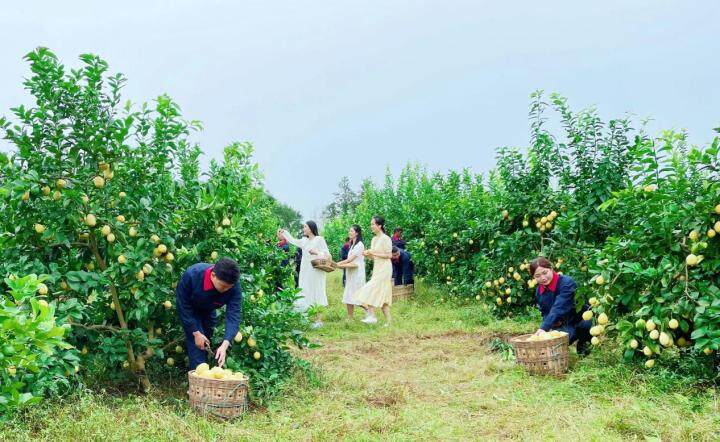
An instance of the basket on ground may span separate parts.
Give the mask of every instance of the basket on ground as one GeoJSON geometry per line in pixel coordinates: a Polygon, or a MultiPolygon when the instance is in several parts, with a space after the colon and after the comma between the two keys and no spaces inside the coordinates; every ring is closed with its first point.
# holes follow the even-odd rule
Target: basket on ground
{"type": "Polygon", "coordinates": [[[392,295],[394,300],[401,299],[406,299],[410,297],[414,294],[414,284],[409,284],[407,285],[394,285],[392,291],[392,295]]]}
{"type": "Polygon", "coordinates": [[[248,408],[248,380],[214,379],[203,378],[196,376],[194,370],[188,373],[189,385],[189,402],[191,407],[201,414],[210,416],[225,420],[236,418],[241,416],[248,408]]]}
{"type": "Polygon", "coordinates": [[[510,342],[514,349],[517,363],[524,366],[530,374],[552,375],[557,376],[561,375],[567,372],[568,366],[568,357],[569,337],[566,332],[561,336],[545,340],[533,341],[527,341],[531,334],[523,335],[511,339],[510,342]]]}
{"type": "Polygon", "coordinates": [[[327,272],[331,272],[335,270],[336,264],[330,259],[326,259],[323,258],[311,260],[311,263],[314,268],[327,272]]]}

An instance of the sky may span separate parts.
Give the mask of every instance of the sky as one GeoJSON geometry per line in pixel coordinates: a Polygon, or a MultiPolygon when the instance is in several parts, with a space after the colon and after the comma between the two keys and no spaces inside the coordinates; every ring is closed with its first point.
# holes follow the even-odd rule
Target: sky
{"type": "Polygon", "coordinates": [[[0,114],[10,116],[10,107],[31,102],[21,83],[30,72],[21,57],[38,46],[48,46],[68,66],[79,67],[78,54],[97,53],[109,62],[111,71],[124,73],[129,80],[123,95],[134,102],[148,101],[165,92],[181,105],[185,118],[201,120],[205,129],[195,137],[204,152],[203,165],[222,156],[222,148],[233,141],[251,141],[269,192],[310,219],[319,217],[343,175],[357,188],[366,177],[381,181],[387,168],[397,172],[408,162],[417,162],[436,172],[467,167],[481,174],[493,169],[497,146],[527,146],[529,95],[537,89],[565,94],[574,110],[595,105],[605,119],[630,115],[653,119],[648,128],[654,135],[665,129],[687,129],[692,143],[705,144],[713,138],[712,128],[720,126],[720,2],[643,0],[514,2],[449,0],[283,1],[135,1],[10,1],[3,5],[0,28],[0,114]]]}

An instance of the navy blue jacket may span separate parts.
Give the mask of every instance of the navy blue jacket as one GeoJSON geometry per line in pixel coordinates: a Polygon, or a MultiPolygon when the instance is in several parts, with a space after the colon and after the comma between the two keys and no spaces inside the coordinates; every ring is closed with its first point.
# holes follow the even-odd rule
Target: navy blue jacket
{"type": "Polygon", "coordinates": [[[202,330],[199,317],[204,317],[210,314],[215,310],[226,305],[226,319],[224,340],[228,340],[231,344],[238,331],[242,313],[242,298],[241,289],[238,283],[225,293],[218,292],[209,280],[209,272],[213,265],[205,263],[198,263],[187,269],[180,280],[176,290],[177,307],[184,329],[190,333],[202,330]]]}
{"type": "Polygon", "coordinates": [[[544,293],[540,294],[540,285],[536,290],[536,297],[542,317],[542,323],[540,328],[546,331],[565,325],[575,325],[578,321],[578,315],[575,308],[575,301],[576,283],[571,277],[563,275],[558,275],[557,284],[553,292],[549,286],[545,287],[544,293]]]}
{"type": "Polygon", "coordinates": [[[399,249],[399,258],[397,262],[393,261],[392,260],[394,284],[397,285],[405,285],[414,283],[414,266],[412,262],[410,253],[402,249],[399,249]]]}

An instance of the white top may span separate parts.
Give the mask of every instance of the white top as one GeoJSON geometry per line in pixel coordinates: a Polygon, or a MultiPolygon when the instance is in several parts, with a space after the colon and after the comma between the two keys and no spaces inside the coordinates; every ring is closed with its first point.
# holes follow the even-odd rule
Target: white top
{"type": "Polygon", "coordinates": [[[283,230],[282,235],[289,243],[299,247],[302,251],[302,259],[300,269],[298,285],[301,290],[299,294],[300,298],[295,303],[295,309],[299,311],[305,312],[312,306],[318,305],[323,306],[328,306],[326,291],[326,272],[313,268],[311,262],[312,260],[324,258],[329,259],[331,255],[325,240],[322,236],[316,236],[311,239],[305,237],[298,239],[294,238],[288,231],[283,230]],[[314,255],[310,254],[310,250],[315,250],[320,254],[314,255]]]}
{"type": "Polygon", "coordinates": [[[343,304],[354,304],[359,305],[354,296],[357,291],[366,283],[365,260],[363,253],[365,250],[364,244],[360,241],[350,249],[348,253],[348,261],[354,263],[358,267],[351,267],[346,269],[346,276],[345,287],[343,295],[343,304]]]}

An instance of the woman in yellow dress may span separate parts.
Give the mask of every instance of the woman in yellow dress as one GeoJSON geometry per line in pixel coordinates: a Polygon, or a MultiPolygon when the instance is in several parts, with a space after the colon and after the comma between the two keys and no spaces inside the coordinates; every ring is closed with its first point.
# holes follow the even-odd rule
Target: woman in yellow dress
{"type": "Polygon", "coordinates": [[[371,221],[370,227],[375,236],[372,240],[370,249],[365,251],[363,255],[374,260],[371,279],[361,288],[357,291],[355,297],[358,303],[367,309],[367,317],[361,321],[367,324],[374,324],[378,322],[375,312],[376,308],[381,308],[386,320],[386,326],[391,322],[390,308],[392,301],[392,241],[386,233],[384,228],[385,220],[379,216],[374,216],[371,221]]]}

